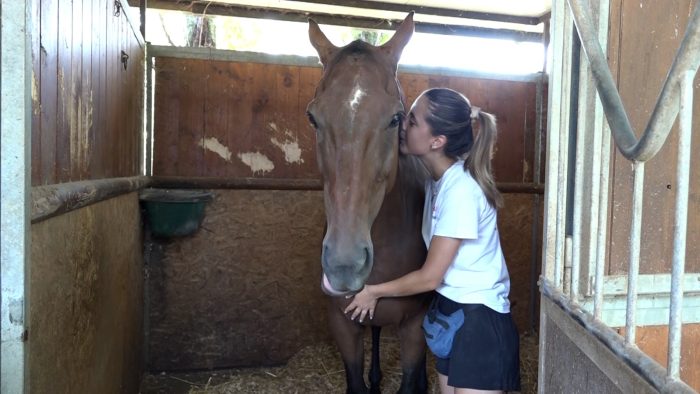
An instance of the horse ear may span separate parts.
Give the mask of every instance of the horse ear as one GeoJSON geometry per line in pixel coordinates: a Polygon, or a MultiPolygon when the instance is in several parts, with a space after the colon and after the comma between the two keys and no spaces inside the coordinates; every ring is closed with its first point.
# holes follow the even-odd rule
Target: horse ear
{"type": "Polygon", "coordinates": [[[323,65],[326,65],[328,61],[338,48],[333,44],[332,44],[321,30],[318,25],[313,19],[309,19],[309,38],[312,45],[318,53],[320,60],[323,65]]]}
{"type": "Polygon", "coordinates": [[[402,51],[412,37],[415,26],[413,19],[414,12],[412,10],[397,29],[395,33],[390,40],[379,48],[386,53],[394,62],[394,64],[398,64],[402,51]]]}

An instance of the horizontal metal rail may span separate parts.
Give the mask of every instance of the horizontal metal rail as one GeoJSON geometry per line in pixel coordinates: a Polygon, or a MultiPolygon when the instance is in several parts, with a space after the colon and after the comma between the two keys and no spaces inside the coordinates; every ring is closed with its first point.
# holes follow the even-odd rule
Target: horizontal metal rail
{"type": "Polygon", "coordinates": [[[626,113],[603,51],[597,37],[596,25],[592,21],[589,11],[589,0],[568,0],[583,49],[591,66],[591,70],[598,89],[603,107],[619,151],[629,160],[644,162],[653,157],[661,148],[669,133],[678,114],[680,89],[679,80],[687,70],[696,73],[700,64],[700,7],[696,6],[690,18],[685,34],[644,132],[638,141],[626,113]]]}

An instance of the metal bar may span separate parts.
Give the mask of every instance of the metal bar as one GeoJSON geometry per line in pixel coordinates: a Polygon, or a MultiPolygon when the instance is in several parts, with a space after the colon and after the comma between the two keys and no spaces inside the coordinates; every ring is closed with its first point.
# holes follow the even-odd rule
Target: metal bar
{"type": "Polygon", "coordinates": [[[580,62],[579,75],[571,77],[578,77],[579,82],[577,106],[577,113],[576,138],[574,158],[574,164],[571,170],[574,174],[573,191],[573,213],[572,217],[570,242],[571,254],[567,259],[571,265],[571,283],[570,294],[573,301],[578,302],[580,280],[581,250],[581,245],[583,217],[584,175],[586,163],[586,142],[589,126],[588,127],[587,104],[591,93],[595,94],[595,91],[591,92],[588,85],[588,64],[584,61],[580,62]]]}
{"type": "Polygon", "coordinates": [[[1,214],[0,229],[0,273],[2,280],[0,319],[1,344],[0,349],[0,393],[23,393],[29,384],[25,381],[29,367],[26,363],[26,322],[28,308],[25,293],[29,278],[28,258],[30,253],[29,218],[27,203],[31,178],[31,81],[32,71],[31,50],[32,34],[39,32],[31,18],[32,6],[28,0],[1,0],[0,5],[0,67],[2,75],[0,109],[0,205],[1,214]]]}
{"type": "MultiPolygon", "coordinates": [[[[604,127],[604,115],[600,99],[594,89],[593,108],[594,106],[592,132],[590,145],[592,150],[591,165],[590,175],[586,178],[590,179],[590,209],[588,215],[590,223],[588,234],[588,249],[587,276],[589,280],[586,286],[586,295],[591,296],[591,279],[596,271],[598,254],[599,241],[598,236],[600,217],[600,210],[607,212],[607,200],[605,206],[601,205],[601,185],[600,181],[596,175],[600,174],[603,151],[601,141],[606,131],[604,127]]],[[[598,39],[603,49],[607,48],[608,21],[609,19],[609,0],[596,0],[597,5],[598,39]]],[[[592,75],[588,71],[587,77],[590,88],[594,86],[592,75]]]]}
{"type": "Polygon", "coordinates": [[[31,191],[31,222],[36,223],[61,214],[99,202],[107,199],[138,190],[150,184],[150,179],[143,176],[114,178],[73,182],[44,186],[33,187],[31,191]]]}
{"type": "Polygon", "coordinates": [[[679,378],[680,374],[683,290],[683,279],[685,268],[687,224],[689,193],[689,184],[691,153],[691,145],[693,112],[693,86],[695,71],[687,71],[680,82],[680,108],[678,157],[676,175],[677,180],[676,199],[676,207],[674,217],[674,233],[671,282],[671,293],[668,347],[668,376],[675,379],[679,378]]]}
{"type": "MultiPolygon", "coordinates": [[[[536,299],[538,295],[537,288],[537,282],[538,258],[539,252],[538,248],[539,242],[540,215],[541,199],[538,193],[533,198],[532,216],[533,220],[531,231],[531,249],[530,272],[530,281],[528,311],[528,328],[534,332],[536,331],[536,299]]],[[[536,185],[541,183],[542,134],[544,106],[544,96],[545,73],[542,72],[539,79],[536,84],[536,115],[533,181],[536,185]]],[[[543,71],[547,60],[543,59],[543,71]]]]}
{"type": "MultiPolygon", "coordinates": [[[[563,66],[565,55],[562,34],[553,34],[551,42],[551,52],[552,59],[550,69],[548,87],[547,135],[546,142],[545,184],[550,186],[545,190],[543,221],[542,272],[543,276],[553,281],[556,275],[557,223],[557,217],[558,209],[557,205],[559,185],[559,163],[560,129],[562,110],[562,84],[563,66]]],[[[550,29],[557,31],[563,31],[565,10],[560,9],[565,3],[556,3],[552,3],[552,18],[550,22],[550,29]]],[[[543,360],[542,351],[539,359],[543,360]]]]}
{"type": "MultiPolygon", "coordinates": [[[[199,14],[229,16],[277,20],[307,23],[309,18],[314,19],[317,23],[322,24],[372,29],[393,30],[401,23],[400,19],[392,20],[359,16],[331,14],[326,13],[257,6],[249,6],[193,0],[170,1],[164,0],[149,0],[149,8],[155,8],[184,11],[199,14]]],[[[509,29],[500,29],[452,24],[444,24],[424,22],[415,22],[415,32],[502,39],[524,42],[541,42],[541,33],[509,29]]]]}
{"type": "Polygon", "coordinates": [[[604,298],[603,285],[606,259],[607,233],[608,229],[607,225],[609,193],[610,161],[611,151],[611,135],[607,122],[603,122],[603,131],[601,134],[601,150],[602,154],[599,172],[600,176],[599,187],[599,204],[600,208],[598,212],[598,230],[596,234],[597,240],[597,244],[595,266],[594,316],[598,319],[602,318],[604,298]]]}
{"type": "MultiPolygon", "coordinates": [[[[564,261],[564,256],[566,221],[567,199],[566,175],[568,171],[569,149],[569,131],[571,100],[571,79],[565,83],[562,79],[560,87],[562,95],[561,100],[559,124],[555,126],[554,130],[558,130],[559,137],[558,170],[554,181],[557,185],[556,218],[556,237],[554,266],[554,282],[557,286],[561,286],[563,278],[562,265],[564,261]]],[[[562,68],[562,75],[569,77],[572,73],[572,62],[571,54],[572,38],[570,34],[564,34],[562,55],[563,59],[562,68]]],[[[571,12],[564,12],[563,32],[571,32],[572,26],[571,12]]],[[[552,185],[548,180],[547,184],[552,185]]]]}
{"type": "MultiPolygon", "coordinates": [[[[589,313],[582,309],[580,305],[569,300],[567,296],[550,281],[545,279],[541,281],[541,294],[551,300],[569,315],[574,321],[583,326],[615,354],[619,356],[625,363],[638,372],[658,390],[663,393],[686,394],[697,393],[692,388],[680,380],[667,378],[665,369],[654,360],[635,346],[625,342],[623,338],[614,330],[595,318],[589,313]]],[[[539,375],[540,379],[544,375],[539,375]]]]}
{"type": "Polygon", "coordinates": [[[644,162],[634,162],[633,181],[632,221],[630,230],[629,249],[628,287],[627,294],[626,329],[626,343],[631,344],[635,344],[636,326],[637,284],[639,273],[641,231],[643,204],[644,172],[645,167],[644,162]]]}
{"type": "Polygon", "coordinates": [[[564,239],[565,244],[564,263],[563,287],[562,285],[563,292],[571,297],[571,285],[572,281],[571,278],[572,256],[572,251],[573,247],[572,236],[568,235],[564,239]]]}
{"type": "Polygon", "coordinates": [[[596,29],[591,20],[588,9],[590,2],[582,0],[567,0],[572,10],[575,22],[584,49],[591,66],[604,109],[619,151],[629,160],[643,162],[654,156],[664,143],[675,121],[678,110],[679,78],[687,69],[697,73],[700,62],[700,6],[695,6],[682,41],[645,130],[640,139],[637,140],[626,113],[609,68],[606,57],[597,39],[596,29]]]}

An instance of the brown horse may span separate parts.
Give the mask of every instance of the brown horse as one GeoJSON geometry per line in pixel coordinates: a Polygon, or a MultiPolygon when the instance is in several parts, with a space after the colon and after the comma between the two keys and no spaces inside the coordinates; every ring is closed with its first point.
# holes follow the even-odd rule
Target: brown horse
{"type": "Polygon", "coordinates": [[[322,290],[331,297],[329,312],[330,327],[346,368],[347,393],[364,393],[368,391],[363,376],[363,339],[366,326],[372,326],[373,354],[369,377],[371,392],[379,392],[380,373],[378,358],[379,331],[382,326],[397,325],[400,342],[403,374],[400,393],[426,392],[427,388],[425,361],[426,348],[421,326],[429,294],[408,297],[379,299],[373,319],[360,323],[352,320],[342,312],[349,302],[345,296],[358,292],[364,285],[385,282],[417,269],[423,264],[426,252],[421,233],[425,169],[416,159],[399,153],[399,130],[405,109],[403,97],[396,73],[401,52],[412,36],[414,28],[412,12],[404,20],[390,41],[379,47],[357,40],[344,47],[336,47],[325,36],[314,21],[310,21],[309,36],[323,66],[323,74],[307,112],[311,124],[316,130],[318,165],[323,178],[325,208],[327,223],[322,252],[322,290]]]}

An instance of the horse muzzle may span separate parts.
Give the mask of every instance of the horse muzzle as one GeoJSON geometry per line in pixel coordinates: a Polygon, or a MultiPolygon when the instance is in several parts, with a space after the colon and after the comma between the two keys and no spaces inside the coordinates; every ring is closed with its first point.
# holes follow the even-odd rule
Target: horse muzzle
{"type": "Polygon", "coordinates": [[[372,268],[373,259],[373,255],[371,246],[354,249],[354,253],[336,253],[340,251],[324,245],[322,256],[323,277],[321,283],[322,290],[328,295],[333,296],[340,296],[353,294],[359,292],[363,288],[372,268]]]}

